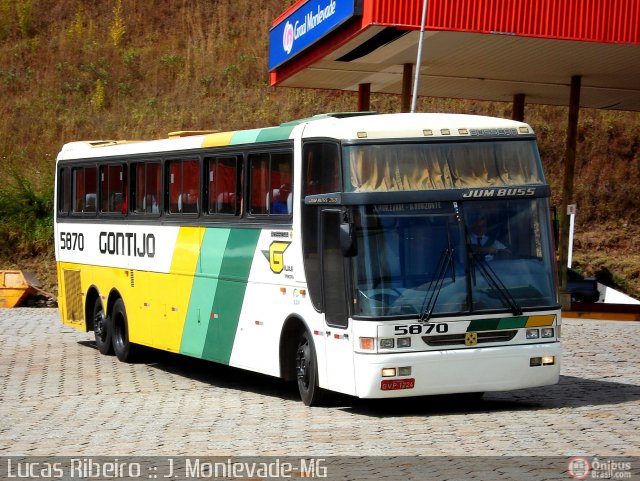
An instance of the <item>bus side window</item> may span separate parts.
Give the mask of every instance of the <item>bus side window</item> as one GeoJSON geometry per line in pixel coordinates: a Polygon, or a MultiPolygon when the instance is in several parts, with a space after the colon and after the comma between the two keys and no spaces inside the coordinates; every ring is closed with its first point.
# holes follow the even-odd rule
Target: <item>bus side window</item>
{"type": "Polygon", "coordinates": [[[269,154],[252,154],[249,156],[250,174],[250,200],[249,205],[251,214],[268,214],[267,208],[269,200],[268,190],[269,180],[268,176],[269,162],[269,154]]]}
{"type": "Polygon", "coordinates": [[[272,214],[292,214],[292,199],[291,176],[292,158],[290,153],[277,153],[271,155],[270,178],[270,196],[269,212],[272,214]]]}
{"type": "Polygon", "coordinates": [[[100,166],[100,184],[101,212],[127,214],[127,208],[126,171],[122,164],[116,164],[114,165],[104,165],[100,166]]]}
{"type": "Polygon", "coordinates": [[[161,186],[161,167],[159,162],[140,162],[133,165],[134,171],[131,190],[132,202],[134,205],[133,211],[137,213],[160,214],[161,186]]]}
{"type": "Polygon", "coordinates": [[[221,214],[240,215],[240,196],[241,198],[240,180],[241,168],[238,167],[239,162],[237,157],[222,157],[208,159],[208,214],[221,214]]]}
{"type": "Polygon", "coordinates": [[[250,214],[256,214],[287,215],[292,213],[292,152],[277,152],[272,154],[267,153],[251,154],[249,158],[250,180],[250,214]]]}
{"type": "Polygon", "coordinates": [[[58,215],[67,215],[70,209],[71,193],[70,170],[68,167],[64,167],[59,170],[58,180],[57,207],[58,215]]]}
{"type": "Polygon", "coordinates": [[[304,187],[303,196],[316,194],[338,192],[342,191],[342,179],[340,167],[340,159],[338,145],[334,143],[322,142],[305,143],[303,157],[303,185],[304,187]]]}
{"type": "Polygon", "coordinates": [[[198,213],[200,202],[200,164],[199,160],[177,160],[170,162],[168,179],[169,183],[169,209],[170,213],[198,213]]]}
{"type": "Polygon", "coordinates": [[[80,167],[73,169],[73,187],[72,187],[74,203],[73,208],[74,213],[97,213],[97,167],[91,166],[89,167],[80,167]]]}

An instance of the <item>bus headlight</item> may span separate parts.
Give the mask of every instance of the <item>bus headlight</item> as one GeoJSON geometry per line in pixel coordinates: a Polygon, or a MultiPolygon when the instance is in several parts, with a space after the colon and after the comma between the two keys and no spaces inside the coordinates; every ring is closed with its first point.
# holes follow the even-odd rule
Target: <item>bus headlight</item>
{"type": "Polygon", "coordinates": [[[409,337],[404,337],[402,338],[398,338],[397,341],[397,347],[400,348],[406,348],[411,347],[411,338],[409,337]]]}
{"type": "Polygon", "coordinates": [[[526,339],[538,339],[540,336],[539,330],[537,329],[527,329],[526,332],[526,339]]]}
{"type": "Polygon", "coordinates": [[[554,336],[554,328],[542,328],[541,331],[541,337],[544,338],[553,338],[554,336]]]}
{"type": "Polygon", "coordinates": [[[393,338],[384,338],[379,340],[379,347],[382,349],[393,349],[395,346],[395,342],[393,338]]]}

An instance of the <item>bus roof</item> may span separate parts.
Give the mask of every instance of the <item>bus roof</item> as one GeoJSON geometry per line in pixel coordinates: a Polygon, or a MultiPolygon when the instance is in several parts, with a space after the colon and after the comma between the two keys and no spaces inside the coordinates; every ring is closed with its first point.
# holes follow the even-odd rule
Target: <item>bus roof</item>
{"type": "Polygon", "coordinates": [[[350,140],[406,138],[433,138],[495,136],[511,136],[534,133],[526,123],[499,118],[464,114],[422,113],[378,114],[372,112],[322,114],[307,118],[287,122],[275,127],[237,131],[204,133],[200,132],[182,132],[180,136],[172,135],[165,139],[141,141],[114,140],[84,141],[71,142],[64,145],[58,156],[58,160],[104,157],[189,150],[211,147],[217,147],[289,140],[297,136],[305,138],[321,137],[342,140],[350,140]]]}

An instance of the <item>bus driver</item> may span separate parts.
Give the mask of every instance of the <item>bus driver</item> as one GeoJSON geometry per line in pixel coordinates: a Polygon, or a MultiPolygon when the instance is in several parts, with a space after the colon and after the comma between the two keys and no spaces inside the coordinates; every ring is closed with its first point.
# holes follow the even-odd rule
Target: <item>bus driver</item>
{"type": "Polygon", "coordinates": [[[483,255],[486,261],[491,261],[495,256],[502,257],[509,256],[511,253],[507,246],[488,233],[488,221],[486,215],[480,214],[471,225],[471,231],[469,237],[469,242],[473,252],[483,255]]]}

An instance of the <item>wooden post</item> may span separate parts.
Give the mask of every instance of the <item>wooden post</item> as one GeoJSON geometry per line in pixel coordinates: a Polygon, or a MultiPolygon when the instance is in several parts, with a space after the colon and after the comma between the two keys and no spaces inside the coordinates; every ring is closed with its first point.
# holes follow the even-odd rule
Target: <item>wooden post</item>
{"type": "Polygon", "coordinates": [[[520,121],[524,121],[525,98],[525,94],[515,94],[513,98],[512,120],[520,121]]]}
{"type": "Polygon", "coordinates": [[[401,108],[401,112],[410,112],[411,106],[411,94],[412,80],[413,64],[409,63],[405,63],[403,70],[402,87],[401,108]]]}
{"type": "Polygon", "coordinates": [[[358,97],[358,111],[362,112],[370,110],[370,91],[371,83],[363,83],[359,84],[358,97]]]}
{"type": "Polygon", "coordinates": [[[569,222],[570,218],[567,214],[567,206],[573,203],[574,191],[574,181],[579,110],[580,102],[581,76],[572,76],[571,83],[569,110],[567,130],[564,171],[562,199],[562,204],[560,208],[559,264],[558,269],[561,296],[561,300],[564,309],[570,309],[570,296],[566,293],[567,281],[568,244],[569,238],[569,222]]]}

